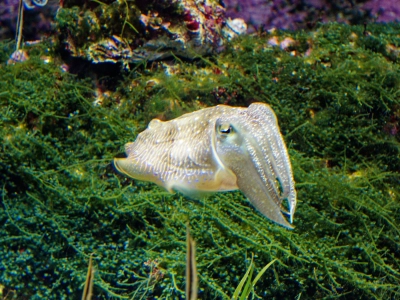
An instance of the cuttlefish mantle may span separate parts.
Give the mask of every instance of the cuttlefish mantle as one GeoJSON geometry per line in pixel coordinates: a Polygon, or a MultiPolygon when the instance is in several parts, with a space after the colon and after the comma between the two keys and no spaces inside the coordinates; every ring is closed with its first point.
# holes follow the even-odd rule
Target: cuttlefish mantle
{"type": "Polygon", "coordinates": [[[288,152],[279,128],[275,114],[268,104],[261,103],[253,103],[248,108],[220,105],[199,110],[165,122],[155,119],[150,122],[147,129],[138,135],[134,143],[125,144],[127,158],[115,158],[114,163],[117,170],[135,179],[154,182],[171,192],[177,190],[185,194],[189,194],[229,191],[240,189],[258,211],[271,220],[287,228],[292,228],[293,218],[296,206],[296,191],[288,152]],[[287,200],[287,212],[282,206],[283,200],[287,200]],[[284,215],[289,217],[290,224],[284,215]]]}

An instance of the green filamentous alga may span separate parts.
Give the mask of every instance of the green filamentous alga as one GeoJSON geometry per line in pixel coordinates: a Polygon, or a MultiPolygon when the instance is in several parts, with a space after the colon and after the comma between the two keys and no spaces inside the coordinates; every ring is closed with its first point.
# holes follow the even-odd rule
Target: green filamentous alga
{"type": "Polygon", "coordinates": [[[116,298],[141,298],[178,299],[184,297],[185,252],[186,221],[190,221],[192,236],[196,241],[200,299],[224,299],[231,296],[247,269],[254,253],[255,273],[272,260],[277,259],[256,285],[255,292],[260,298],[277,299],[394,299],[400,296],[400,273],[399,241],[400,231],[400,124],[400,48],[399,25],[369,25],[366,32],[362,26],[320,25],[311,32],[279,32],[243,37],[234,41],[221,53],[184,62],[177,57],[170,61],[132,66],[130,72],[113,65],[116,75],[78,76],[62,72],[56,50],[42,45],[26,49],[31,57],[28,61],[11,65],[5,64],[14,46],[3,42],[0,46],[0,136],[1,140],[0,163],[1,202],[0,217],[0,281],[4,296],[9,292],[18,298],[47,299],[79,298],[83,290],[89,257],[92,253],[95,270],[94,291],[97,299],[116,298]],[[152,118],[169,119],[189,111],[222,103],[245,106],[254,101],[268,102],[276,112],[291,156],[299,202],[294,221],[295,229],[290,231],[270,222],[257,213],[240,192],[219,193],[202,200],[188,199],[178,194],[172,195],[149,183],[129,180],[117,174],[111,164],[112,158],[123,154],[123,145],[133,140],[152,118]],[[52,63],[44,63],[43,55],[50,55],[52,63]],[[277,40],[281,45],[271,47],[272,39],[277,40]]]}

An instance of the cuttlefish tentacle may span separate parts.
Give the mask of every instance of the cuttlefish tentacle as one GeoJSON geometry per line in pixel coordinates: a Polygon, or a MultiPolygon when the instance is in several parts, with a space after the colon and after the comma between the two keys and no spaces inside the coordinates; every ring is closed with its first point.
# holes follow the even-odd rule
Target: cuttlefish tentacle
{"type": "Polygon", "coordinates": [[[265,176],[265,164],[259,160],[259,152],[247,139],[243,145],[235,150],[231,149],[224,160],[230,167],[237,176],[237,183],[239,188],[250,201],[258,211],[271,220],[288,228],[293,228],[284,217],[281,212],[281,203],[278,191],[274,181],[265,176]]]}
{"type": "MultiPolygon", "coordinates": [[[[294,183],[286,149],[279,131],[276,118],[271,109],[267,105],[253,104],[240,117],[234,116],[223,116],[216,121],[216,132],[220,128],[230,126],[229,132],[219,130],[217,137],[217,143],[218,147],[217,152],[224,164],[231,168],[238,178],[238,187],[260,212],[272,220],[288,228],[293,228],[282,215],[282,201],[290,196],[291,198],[291,186],[294,183]],[[289,162],[289,169],[285,167],[285,162],[289,162]],[[253,134],[243,135],[242,132],[250,132],[253,134]]],[[[289,201],[289,214],[291,221],[295,208],[295,203],[289,201]]]]}
{"type": "Polygon", "coordinates": [[[289,209],[288,214],[292,223],[296,205],[296,196],[293,177],[287,150],[280,132],[274,112],[268,105],[261,103],[255,103],[246,108],[221,105],[196,111],[167,122],[156,120],[151,121],[147,130],[139,134],[134,143],[128,143],[125,147],[127,158],[114,160],[115,167],[121,172],[133,178],[155,182],[169,191],[177,190],[187,194],[195,194],[240,189],[257,209],[265,216],[275,222],[288,228],[293,228],[283,215],[282,201],[287,199],[289,209]]]}
{"type": "Polygon", "coordinates": [[[281,201],[286,198],[288,202],[290,221],[292,224],[296,205],[296,195],[294,179],[290,161],[287,149],[282,136],[280,132],[276,116],[270,107],[266,105],[250,105],[248,111],[251,119],[255,119],[259,122],[261,127],[265,129],[265,134],[259,136],[260,140],[256,145],[266,145],[266,147],[261,147],[263,155],[262,157],[270,157],[266,160],[271,162],[275,177],[279,182],[282,192],[280,196],[281,201]]]}
{"type": "Polygon", "coordinates": [[[281,212],[281,202],[275,188],[271,182],[266,183],[259,175],[257,168],[254,164],[254,160],[250,157],[241,162],[248,165],[248,167],[240,172],[240,176],[237,176],[238,180],[237,183],[239,188],[259,212],[271,220],[285,227],[292,229],[293,227],[284,217],[281,212]]]}

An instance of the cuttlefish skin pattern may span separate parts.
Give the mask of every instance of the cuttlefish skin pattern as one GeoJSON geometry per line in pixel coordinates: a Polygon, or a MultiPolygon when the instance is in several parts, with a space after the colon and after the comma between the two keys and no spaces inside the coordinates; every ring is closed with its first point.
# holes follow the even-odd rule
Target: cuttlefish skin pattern
{"type": "Polygon", "coordinates": [[[288,152],[279,128],[275,114],[269,105],[262,103],[253,103],[248,108],[223,105],[202,109],[165,122],[155,119],[150,122],[147,129],[138,135],[135,142],[126,144],[125,149],[128,158],[114,158],[114,164],[117,170],[135,179],[154,182],[171,192],[176,190],[188,195],[225,191],[240,189],[258,211],[271,220],[287,228],[292,228],[293,217],[296,206],[296,191],[288,152]],[[288,202],[288,211],[283,210],[282,203],[285,198],[288,202]],[[290,224],[282,213],[282,212],[289,216],[290,224]]]}

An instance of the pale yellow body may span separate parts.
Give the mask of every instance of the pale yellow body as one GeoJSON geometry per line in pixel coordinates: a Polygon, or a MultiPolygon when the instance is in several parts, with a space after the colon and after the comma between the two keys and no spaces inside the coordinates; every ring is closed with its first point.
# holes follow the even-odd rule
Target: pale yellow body
{"type": "Polygon", "coordinates": [[[121,172],[133,178],[153,182],[165,188],[169,191],[177,190],[187,194],[193,194],[233,190],[240,189],[260,212],[272,220],[286,227],[292,228],[281,213],[281,203],[283,199],[288,199],[290,220],[292,220],[296,204],[296,193],[289,158],[272,109],[268,105],[261,103],[255,103],[246,108],[221,105],[186,114],[178,118],[165,122],[155,119],[151,121],[147,129],[138,135],[134,143],[127,143],[126,148],[127,158],[114,160],[116,168],[121,172]]]}

